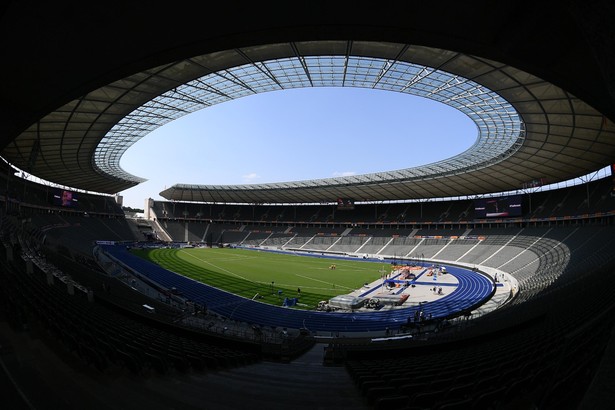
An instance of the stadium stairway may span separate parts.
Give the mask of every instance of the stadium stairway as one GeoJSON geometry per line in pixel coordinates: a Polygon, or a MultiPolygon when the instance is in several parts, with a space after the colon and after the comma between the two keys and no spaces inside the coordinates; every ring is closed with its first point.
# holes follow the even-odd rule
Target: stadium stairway
{"type": "Polygon", "coordinates": [[[238,368],[203,373],[197,372],[168,372],[162,375],[155,372],[138,376],[125,369],[112,368],[102,372],[84,364],[60,347],[38,337],[35,330],[16,330],[0,317],[2,377],[8,380],[0,390],[5,405],[12,410],[31,409],[43,410],[60,408],[66,410],[86,408],[90,410],[131,409],[166,410],[178,407],[185,410],[200,409],[281,409],[313,410],[333,408],[341,410],[366,410],[371,408],[362,397],[344,367],[326,367],[322,365],[323,345],[318,344],[312,349],[290,363],[262,362],[238,368]],[[17,388],[11,388],[12,383],[16,384],[17,388]]]}

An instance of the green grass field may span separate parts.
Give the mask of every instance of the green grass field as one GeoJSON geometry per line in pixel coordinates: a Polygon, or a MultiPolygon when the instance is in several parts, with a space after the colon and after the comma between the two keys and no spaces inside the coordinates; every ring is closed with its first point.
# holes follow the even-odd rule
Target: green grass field
{"type": "Polygon", "coordinates": [[[357,260],[343,260],[311,257],[252,250],[225,248],[186,248],[182,249],[133,249],[132,252],[169,270],[244,297],[252,298],[257,294],[262,296],[259,301],[281,306],[284,297],[299,298],[297,308],[314,309],[320,301],[329,299],[334,296],[349,293],[379,278],[383,269],[388,272],[391,268],[387,264],[357,260]],[[335,270],[329,269],[332,264],[337,265],[335,270]]]}

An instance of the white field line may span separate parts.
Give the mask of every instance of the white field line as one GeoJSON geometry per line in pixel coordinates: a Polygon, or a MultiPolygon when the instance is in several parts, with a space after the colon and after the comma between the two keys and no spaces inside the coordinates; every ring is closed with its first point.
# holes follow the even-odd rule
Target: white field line
{"type": "MultiPolygon", "coordinates": [[[[258,281],[254,281],[236,273],[229,270],[221,267],[207,260],[198,257],[189,252],[183,252],[183,253],[200,261],[230,275],[253,283],[268,284],[269,282],[258,281]]],[[[334,288],[337,286],[342,289],[351,290],[355,289],[345,286],[337,285],[333,283],[317,279],[302,275],[297,274],[293,274],[293,275],[314,281],[330,285],[334,288]]],[[[217,259],[220,260],[231,261],[234,259],[257,259],[256,257],[252,257],[248,256],[239,255],[236,257],[231,258],[217,259]]],[[[312,287],[303,285],[302,287],[306,289],[321,289],[325,290],[330,288],[312,287]]],[[[294,284],[289,284],[279,283],[279,285],[283,286],[287,286],[291,287],[296,285],[294,284]]],[[[327,267],[325,268],[314,268],[317,269],[330,269],[327,267]]],[[[360,269],[363,270],[369,270],[367,269],[360,269]]],[[[343,265],[337,265],[342,267],[343,265]]]]}
{"type": "Polygon", "coordinates": [[[256,282],[252,281],[245,277],[228,270],[212,263],[211,262],[198,257],[190,253],[185,253],[185,254],[198,260],[219,270],[220,271],[227,273],[230,275],[237,277],[250,282],[257,283],[259,282],[256,282]]]}

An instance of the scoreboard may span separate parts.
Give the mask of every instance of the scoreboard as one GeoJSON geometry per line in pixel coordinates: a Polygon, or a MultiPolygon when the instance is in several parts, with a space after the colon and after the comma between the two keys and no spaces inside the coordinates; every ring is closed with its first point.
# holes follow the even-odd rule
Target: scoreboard
{"type": "Polygon", "coordinates": [[[355,208],[354,201],[353,199],[347,198],[338,198],[337,201],[337,209],[340,210],[352,210],[355,208]]]}

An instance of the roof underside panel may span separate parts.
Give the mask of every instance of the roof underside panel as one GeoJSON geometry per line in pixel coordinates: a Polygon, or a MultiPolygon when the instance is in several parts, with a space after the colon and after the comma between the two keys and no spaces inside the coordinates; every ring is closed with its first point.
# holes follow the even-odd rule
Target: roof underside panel
{"type": "Polygon", "coordinates": [[[402,200],[480,194],[520,188],[526,182],[540,177],[555,182],[583,175],[609,165],[615,156],[615,128],[598,111],[564,90],[522,70],[487,59],[447,50],[406,44],[362,41],[307,41],[294,43],[267,44],[217,52],[185,59],[137,73],[90,92],[50,113],[25,131],[3,150],[2,155],[8,162],[42,179],[63,185],[103,193],[116,193],[145,181],[128,173],[119,166],[122,154],[137,141],[158,127],[192,112],[247,95],[303,87],[360,87],[406,93],[432,99],[459,109],[477,123],[477,142],[467,151],[451,158],[418,167],[352,177],[255,185],[209,186],[178,184],[160,193],[166,199],[182,201],[252,203],[297,203],[330,202],[341,196],[365,201],[402,200]]]}

